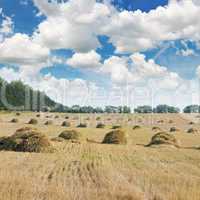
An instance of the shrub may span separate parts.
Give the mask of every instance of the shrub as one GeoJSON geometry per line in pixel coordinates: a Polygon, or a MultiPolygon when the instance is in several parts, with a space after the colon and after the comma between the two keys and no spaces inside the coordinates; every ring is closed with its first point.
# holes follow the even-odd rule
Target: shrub
{"type": "Polygon", "coordinates": [[[174,122],[173,120],[169,120],[170,125],[171,123],[175,123],[174,122]]]}
{"type": "Polygon", "coordinates": [[[13,135],[9,137],[4,137],[0,139],[0,150],[4,150],[22,152],[34,152],[38,153],[43,152],[53,152],[53,147],[52,147],[50,142],[47,137],[35,129],[32,129],[28,127],[24,127],[26,128],[18,129],[13,135]]]}
{"type": "Polygon", "coordinates": [[[53,121],[51,120],[49,120],[45,122],[45,125],[53,125],[53,121]]]}
{"type": "Polygon", "coordinates": [[[124,131],[120,130],[115,130],[113,131],[112,131],[106,134],[102,142],[104,144],[127,144],[127,137],[124,131]]]}
{"type": "Polygon", "coordinates": [[[187,131],[187,133],[198,133],[198,130],[194,128],[189,128],[187,131]]]}
{"type": "Polygon", "coordinates": [[[123,128],[119,125],[114,125],[113,124],[112,129],[118,129],[123,128]]]}
{"type": "Polygon", "coordinates": [[[69,119],[69,116],[66,116],[65,119],[69,119]]]}
{"type": "Polygon", "coordinates": [[[13,118],[11,121],[11,123],[18,123],[20,121],[16,118],[13,118]]]}
{"type": "Polygon", "coordinates": [[[60,117],[57,115],[53,118],[58,119],[60,117]]]}
{"type": "Polygon", "coordinates": [[[59,136],[59,137],[64,139],[67,140],[80,140],[82,135],[80,134],[82,133],[75,131],[77,130],[66,130],[62,132],[59,136]]]}
{"type": "Polygon", "coordinates": [[[16,112],[16,116],[20,116],[22,114],[18,112],[17,114],[16,112]]]}
{"type": "Polygon", "coordinates": [[[162,144],[168,145],[172,145],[176,147],[179,147],[179,143],[176,139],[174,135],[163,132],[159,132],[161,133],[158,133],[151,138],[151,142],[146,146],[159,145],[164,145],[162,144]]]}
{"type": "Polygon", "coordinates": [[[86,128],[87,126],[88,125],[84,123],[80,123],[77,127],[78,128],[86,128]]]}
{"type": "Polygon", "coordinates": [[[105,128],[105,124],[102,123],[98,123],[96,127],[97,128],[105,128]]]}
{"type": "Polygon", "coordinates": [[[29,124],[33,124],[34,125],[38,124],[38,121],[36,119],[32,118],[33,119],[29,119],[31,120],[27,123],[29,124]]]}
{"type": "Polygon", "coordinates": [[[133,128],[133,130],[136,130],[141,128],[141,126],[137,125],[136,124],[133,128]]]}
{"type": "Polygon", "coordinates": [[[97,117],[96,119],[97,121],[101,120],[101,117],[97,117]]]}
{"type": "Polygon", "coordinates": [[[61,123],[63,124],[60,126],[70,127],[71,126],[70,122],[65,121],[61,123]]]}
{"type": "Polygon", "coordinates": [[[39,117],[42,115],[38,114],[35,116],[39,118],[39,117]]]}

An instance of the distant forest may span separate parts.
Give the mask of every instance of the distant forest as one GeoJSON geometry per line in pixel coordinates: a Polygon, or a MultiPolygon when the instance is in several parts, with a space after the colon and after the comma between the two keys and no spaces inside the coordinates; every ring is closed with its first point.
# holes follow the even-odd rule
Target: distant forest
{"type": "MultiPolygon", "coordinates": [[[[78,113],[132,113],[131,108],[127,106],[114,106],[110,105],[103,108],[99,107],[85,106],[74,105],[70,107],[57,103],[48,97],[45,93],[38,91],[33,90],[30,86],[26,85],[20,81],[14,81],[9,83],[2,79],[0,79],[0,110],[8,110],[31,111],[46,111],[55,112],[78,113]]],[[[182,111],[179,108],[167,105],[159,105],[154,108],[145,104],[144,106],[139,106],[133,110],[134,113],[178,113],[182,111]]],[[[200,113],[200,105],[189,105],[184,108],[183,111],[185,113],[200,113]]]]}

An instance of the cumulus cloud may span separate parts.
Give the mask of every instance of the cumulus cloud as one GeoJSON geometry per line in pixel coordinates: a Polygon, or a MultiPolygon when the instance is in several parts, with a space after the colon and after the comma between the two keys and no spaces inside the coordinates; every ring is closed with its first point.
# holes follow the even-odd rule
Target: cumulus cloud
{"type": "Polygon", "coordinates": [[[182,82],[182,80],[178,74],[170,71],[165,67],[157,64],[152,59],[146,60],[146,56],[140,53],[136,53],[134,54],[133,54],[129,57],[121,57],[113,56],[105,61],[100,71],[104,73],[109,74],[113,83],[120,85],[118,84],[125,85],[123,84],[131,85],[129,84],[138,85],[146,85],[152,88],[152,87],[162,89],[176,89],[182,82]],[[159,81],[159,85],[157,84],[159,81]]]}
{"type": "Polygon", "coordinates": [[[13,32],[14,25],[11,17],[9,17],[4,14],[2,9],[0,7],[0,15],[2,18],[2,23],[0,25],[0,42],[3,41],[4,38],[14,33],[13,32]]]}
{"type": "Polygon", "coordinates": [[[101,56],[93,50],[87,53],[75,53],[68,61],[67,59],[67,64],[71,66],[76,68],[76,67],[88,69],[95,69],[101,66],[100,59],[101,61],[101,56]]]}
{"type": "Polygon", "coordinates": [[[38,44],[32,41],[32,39],[25,34],[18,33],[13,36],[9,38],[7,38],[1,43],[0,44],[0,61],[3,63],[25,64],[33,64],[46,62],[47,59],[50,53],[49,49],[38,44]]]}
{"type": "Polygon", "coordinates": [[[83,80],[84,79],[78,79],[70,80],[63,78],[57,78],[50,74],[43,75],[39,75],[34,77],[24,75],[21,71],[15,70],[12,68],[4,67],[0,69],[0,76],[4,79],[9,82],[17,80],[20,80],[27,84],[36,90],[38,90],[44,92],[51,98],[57,102],[61,103],[65,105],[72,105],[77,104],[82,105],[86,105],[95,104],[94,99],[96,99],[98,91],[98,88],[95,83],[83,80]]]}
{"type": "Polygon", "coordinates": [[[156,47],[163,41],[169,41],[173,40],[190,39],[196,41],[200,41],[200,33],[199,35],[200,24],[197,16],[200,11],[200,7],[192,1],[179,1],[172,3],[165,7],[159,7],[147,13],[143,12],[139,10],[135,11],[129,11],[115,12],[111,17],[109,22],[106,27],[103,28],[106,34],[110,36],[110,40],[116,47],[116,51],[122,53],[127,52],[131,52],[140,51],[156,47]]]}
{"type": "Polygon", "coordinates": [[[40,24],[39,24],[37,32],[35,34],[35,39],[41,43],[52,49],[61,49],[59,48],[73,49],[79,52],[87,52],[93,49],[95,49],[100,45],[97,36],[101,27],[105,22],[109,14],[109,10],[107,6],[94,0],[80,0],[74,1],[70,0],[65,3],[57,4],[59,3],[49,3],[45,0],[34,0],[35,5],[39,8],[40,12],[48,18],[40,24]]]}

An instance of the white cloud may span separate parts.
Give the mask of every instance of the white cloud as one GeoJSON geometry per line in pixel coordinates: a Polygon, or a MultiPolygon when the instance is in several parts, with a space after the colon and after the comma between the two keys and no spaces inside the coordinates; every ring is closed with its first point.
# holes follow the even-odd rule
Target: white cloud
{"type": "Polygon", "coordinates": [[[70,80],[63,78],[57,78],[51,75],[52,74],[33,76],[27,76],[23,73],[21,71],[15,70],[12,68],[4,67],[0,69],[0,76],[4,79],[9,82],[17,80],[21,80],[26,84],[27,84],[33,88],[33,89],[45,92],[47,95],[55,101],[61,103],[65,105],[72,105],[76,104],[83,105],[93,105],[95,104],[95,100],[97,96],[98,88],[95,83],[86,81],[82,79],[78,79],[70,80]]]}
{"type": "Polygon", "coordinates": [[[106,73],[110,75],[112,82],[116,83],[117,84],[124,84],[132,82],[133,76],[133,74],[129,71],[128,66],[127,59],[126,57],[122,57],[122,58],[116,56],[112,56],[112,57],[104,61],[104,63],[100,71],[104,73],[106,73]]]}
{"type": "Polygon", "coordinates": [[[72,49],[79,52],[87,52],[93,49],[96,49],[100,45],[98,41],[97,37],[99,30],[103,24],[109,13],[109,10],[107,6],[94,0],[84,0],[68,1],[65,3],[58,4],[54,2],[55,3],[49,3],[45,0],[34,0],[35,4],[40,10],[47,18],[46,20],[39,24],[38,29],[36,34],[35,32],[35,39],[41,43],[52,49],[59,49],[61,48],[72,49]]]}
{"type": "Polygon", "coordinates": [[[38,44],[32,41],[31,37],[30,39],[26,34],[22,34],[18,33],[13,36],[9,38],[7,38],[1,43],[0,44],[0,62],[5,63],[24,64],[36,64],[46,62],[47,59],[50,53],[49,49],[38,44]]]}
{"type": "Polygon", "coordinates": [[[96,69],[100,67],[101,66],[100,59],[101,61],[101,56],[93,50],[87,53],[75,53],[68,61],[67,59],[67,64],[71,66],[77,68],[75,67],[89,69],[93,68],[91,69],[96,69]]]}
{"type": "Polygon", "coordinates": [[[0,15],[2,18],[2,23],[0,25],[0,42],[3,41],[4,38],[11,35],[12,33],[13,35],[13,31],[14,25],[12,20],[13,19],[7,16],[3,13],[3,9],[0,8],[0,15]]]}
{"type": "Polygon", "coordinates": [[[125,53],[123,52],[131,52],[140,51],[152,48],[158,46],[161,42],[166,41],[186,39],[190,39],[196,41],[200,41],[200,33],[199,35],[200,23],[198,17],[200,10],[200,6],[196,5],[191,1],[187,1],[174,2],[165,7],[159,7],[147,13],[143,12],[139,10],[135,11],[129,11],[115,12],[112,16],[106,27],[103,28],[104,32],[110,37],[110,40],[116,47],[117,52],[125,53]]]}
{"type": "Polygon", "coordinates": [[[177,88],[182,82],[182,80],[177,73],[171,72],[165,67],[157,64],[152,59],[146,60],[145,56],[144,55],[139,53],[134,53],[136,54],[132,54],[129,58],[125,57],[121,57],[113,56],[105,61],[100,71],[104,73],[109,74],[113,83],[113,84],[130,85],[145,85],[152,89],[168,89],[172,90],[177,88]]]}

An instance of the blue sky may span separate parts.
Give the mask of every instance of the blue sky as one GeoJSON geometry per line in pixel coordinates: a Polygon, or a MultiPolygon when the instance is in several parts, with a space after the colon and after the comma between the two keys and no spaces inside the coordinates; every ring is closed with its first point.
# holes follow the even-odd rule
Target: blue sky
{"type": "MultiPolygon", "coordinates": [[[[194,15],[199,6],[195,0],[190,3],[180,3],[181,1],[156,0],[152,1],[146,0],[114,0],[109,4],[103,1],[94,2],[95,0],[88,1],[88,8],[84,5],[84,1],[80,0],[76,0],[66,1],[62,4],[54,1],[49,3],[45,0],[0,0],[0,6],[1,10],[0,15],[0,44],[4,49],[9,48],[6,52],[19,51],[16,55],[0,55],[0,67],[3,69],[1,75],[8,80],[21,79],[36,87],[36,83],[42,81],[47,76],[54,80],[61,82],[61,78],[67,81],[72,81],[80,80],[87,85],[95,85],[95,88],[103,88],[108,92],[112,92],[114,88],[118,87],[122,88],[125,84],[132,88],[143,87],[151,81],[156,82],[162,79],[163,88],[160,88],[161,92],[171,95],[171,90],[177,90],[183,82],[188,84],[195,79],[200,64],[199,53],[199,38],[195,34],[198,30],[198,22],[194,22],[195,16],[191,16],[191,22],[183,12],[187,11],[194,15]],[[193,33],[187,32],[187,35],[183,30],[188,31],[189,27],[196,27],[193,33]],[[13,73],[12,77],[8,77],[6,70],[15,70],[8,73],[13,73]],[[40,77],[39,79],[32,81],[34,76],[40,77]],[[22,46],[17,47],[18,40],[22,46]],[[30,47],[26,52],[26,45],[30,47]],[[174,23],[180,19],[180,23],[174,23]],[[79,21],[84,19],[88,21],[79,21]]],[[[166,102],[170,101],[166,96],[166,102]]],[[[149,99],[143,102],[149,103],[149,99]]]]}

